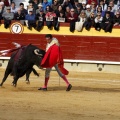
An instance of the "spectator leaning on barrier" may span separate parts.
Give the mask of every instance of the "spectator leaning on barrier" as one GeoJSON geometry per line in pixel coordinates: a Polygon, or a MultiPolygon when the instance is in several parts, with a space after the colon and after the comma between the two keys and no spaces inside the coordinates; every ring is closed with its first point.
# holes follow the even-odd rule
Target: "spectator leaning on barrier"
{"type": "Polygon", "coordinates": [[[89,31],[91,28],[92,26],[93,28],[95,24],[94,20],[96,15],[93,11],[90,15],[91,16],[87,18],[84,24],[85,29],[89,31]]]}
{"type": "Polygon", "coordinates": [[[76,22],[75,23],[75,30],[78,30],[76,31],[81,32],[83,28],[84,24],[86,20],[86,15],[84,10],[83,9],[78,17],[78,21],[76,22]]]}
{"type": "Polygon", "coordinates": [[[101,12],[98,12],[96,17],[95,19],[95,23],[94,27],[95,25],[95,30],[100,31],[102,27],[102,22],[103,18],[101,14],[101,12]]]}
{"type": "Polygon", "coordinates": [[[75,23],[78,19],[78,16],[75,12],[73,8],[70,10],[70,13],[68,13],[67,18],[67,22],[71,23],[70,24],[70,31],[73,32],[74,32],[75,28],[75,23]]]}
{"type": "Polygon", "coordinates": [[[117,10],[113,19],[113,22],[114,26],[120,26],[120,11],[118,9],[118,12],[117,10]]]}
{"type": "Polygon", "coordinates": [[[36,30],[39,31],[41,30],[44,24],[45,18],[45,14],[42,9],[38,11],[40,12],[36,14],[36,19],[38,22],[36,30]]]}
{"type": "Polygon", "coordinates": [[[55,22],[56,15],[52,8],[50,8],[49,12],[47,12],[45,17],[46,19],[46,24],[49,30],[50,29],[51,29],[53,25],[53,22],[55,22]]]}
{"type": "Polygon", "coordinates": [[[17,8],[17,11],[14,15],[14,20],[25,20],[25,14],[21,12],[21,9],[19,8],[17,8]]]}
{"type": "Polygon", "coordinates": [[[106,32],[112,32],[113,23],[113,19],[114,18],[110,17],[110,11],[107,11],[104,17],[103,18],[102,25],[102,29],[106,32]]]}
{"type": "Polygon", "coordinates": [[[30,13],[25,16],[26,24],[26,25],[28,28],[29,29],[30,29],[31,31],[32,27],[36,28],[36,17],[34,13],[33,14],[33,9],[32,8],[28,10],[29,12],[30,13]]]}
{"type": "Polygon", "coordinates": [[[10,7],[6,7],[6,12],[2,14],[2,16],[4,20],[4,27],[7,29],[11,23],[11,20],[15,19],[14,18],[14,13],[11,12],[11,8],[10,7]]]}

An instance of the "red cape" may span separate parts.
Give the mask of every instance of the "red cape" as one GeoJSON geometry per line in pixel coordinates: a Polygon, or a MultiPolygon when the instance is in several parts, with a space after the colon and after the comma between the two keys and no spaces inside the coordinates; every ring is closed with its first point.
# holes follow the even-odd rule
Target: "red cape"
{"type": "Polygon", "coordinates": [[[56,65],[57,63],[59,68],[63,74],[68,75],[69,72],[64,68],[64,64],[62,55],[62,51],[61,51],[60,47],[54,44],[54,45],[51,46],[46,53],[41,63],[41,66],[44,68],[50,68],[56,65]]]}

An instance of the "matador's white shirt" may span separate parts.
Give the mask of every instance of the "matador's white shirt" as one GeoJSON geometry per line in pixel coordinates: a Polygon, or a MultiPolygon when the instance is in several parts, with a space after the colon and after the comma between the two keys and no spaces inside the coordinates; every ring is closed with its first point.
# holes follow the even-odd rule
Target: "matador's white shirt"
{"type": "Polygon", "coordinates": [[[47,43],[46,48],[46,53],[47,51],[51,46],[55,44],[59,46],[59,43],[57,39],[56,38],[52,38],[52,41],[49,43],[47,43]]]}

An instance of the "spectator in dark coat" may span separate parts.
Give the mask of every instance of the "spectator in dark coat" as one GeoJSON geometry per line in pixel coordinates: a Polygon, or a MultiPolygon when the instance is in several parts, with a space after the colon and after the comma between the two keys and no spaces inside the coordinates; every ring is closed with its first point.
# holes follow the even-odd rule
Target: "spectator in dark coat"
{"type": "Polygon", "coordinates": [[[73,7],[69,0],[64,0],[62,5],[63,7],[64,12],[66,10],[66,6],[67,7],[71,8],[69,9],[73,8],[73,7]]]}
{"type": "Polygon", "coordinates": [[[113,22],[114,26],[120,26],[120,12],[118,11],[117,10],[113,19],[113,22]]]}
{"type": "Polygon", "coordinates": [[[36,20],[38,21],[37,28],[36,27],[37,31],[40,31],[44,25],[45,18],[45,14],[42,9],[38,11],[40,12],[36,14],[36,20]]]}
{"type": "Polygon", "coordinates": [[[102,27],[102,22],[103,18],[100,12],[98,12],[96,17],[95,18],[95,25],[94,26],[97,31],[100,31],[102,27]]]}
{"type": "Polygon", "coordinates": [[[70,24],[70,31],[73,32],[74,32],[75,28],[75,23],[78,19],[78,15],[76,14],[74,9],[72,8],[70,11],[70,13],[68,13],[67,18],[67,22],[71,23],[70,24]]]}
{"type": "Polygon", "coordinates": [[[90,17],[88,17],[84,24],[85,29],[89,31],[91,27],[94,27],[95,23],[94,21],[95,17],[95,13],[93,11],[90,15],[90,17]]]}
{"type": "Polygon", "coordinates": [[[17,11],[14,15],[14,19],[17,20],[25,20],[25,14],[21,12],[21,9],[19,8],[17,8],[17,11]]]}
{"type": "Polygon", "coordinates": [[[110,17],[110,11],[107,11],[104,17],[103,18],[102,25],[102,29],[106,32],[112,32],[113,23],[113,19],[114,18],[110,17]]]}
{"type": "Polygon", "coordinates": [[[19,4],[21,11],[22,14],[23,12],[26,16],[28,14],[27,10],[24,8],[24,4],[22,3],[19,4]]]}

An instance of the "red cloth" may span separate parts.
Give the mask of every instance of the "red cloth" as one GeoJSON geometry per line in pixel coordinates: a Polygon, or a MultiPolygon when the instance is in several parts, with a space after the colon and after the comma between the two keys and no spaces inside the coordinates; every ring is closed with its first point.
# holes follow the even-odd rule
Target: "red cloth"
{"type": "Polygon", "coordinates": [[[46,53],[41,63],[41,66],[44,68],[50,68],[56,65],[57,63],[59,68],[63,74],[68,75],[69,72],[64,68],[64,64],[62,55],[62,51],[61,51],[60,47],[54,44],[54,45],[51,46],[46,53]]]}

